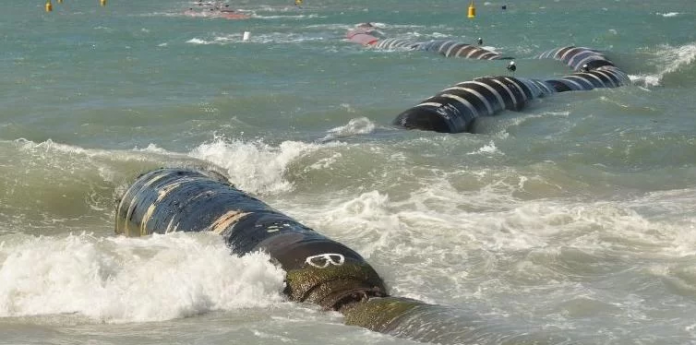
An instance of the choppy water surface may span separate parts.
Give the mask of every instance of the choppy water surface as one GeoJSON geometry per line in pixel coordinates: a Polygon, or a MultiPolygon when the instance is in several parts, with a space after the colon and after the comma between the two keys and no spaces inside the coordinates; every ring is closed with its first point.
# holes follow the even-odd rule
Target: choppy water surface
{"type": "Polygon", "coordinates": [[[138,174],[156,167],[182,165],[211,166],[227,173],[236,185],[326,235],[357,250],[383,275],[391,293],[449,307],[445,325],[418,330],[419,338],[447,344],[468,343],[464,329],[476,323],[485,335],[477,343],[495,344],[519,334],[537,333],[541,343],[606,344],[696,344],[696,216],[696,138],[694,132],[696,65],[695,2],[671,0],[662,2],[538,0],[508,2],[504,12],[500,2],[477,2],[478,16],[469,21],[462,1],[305,1],[302,9],[281,1],[241,1],[230,4],[252,18],[240,21],[182,15],[195,4],[182,1],[111,1],[103,8],[96,1],[66,0],[45,14],[42,0],[5,3],[0,18],[0,254],[0,344],[226,344],[331,343],[408,344],[417,342],[343,325],[342,315],[286,301],[282,293],[284,274],[261,254],[234,258],[214,234],[174,235],[129,239],[113,235],[115,201],[138,174]],[[570,70],[558,61],[532,59],[546,50],[573,44],[599,49],[632,77],[633,86],[553,95],[520,112],[505,112],[477,123],[478,134],[443,134],[395,129],[389,124],[397,114],[448,86],[480,76],[506,74],[505,62],[447,59],[433,53],[370,50],[343,40],[346,30],[363,21],[373,21],[386,36],[423,40],[448,38],[472,43],[481,36],[487,46],[518,60],[517,76],[540,78],[566,75],[570,70]]]}

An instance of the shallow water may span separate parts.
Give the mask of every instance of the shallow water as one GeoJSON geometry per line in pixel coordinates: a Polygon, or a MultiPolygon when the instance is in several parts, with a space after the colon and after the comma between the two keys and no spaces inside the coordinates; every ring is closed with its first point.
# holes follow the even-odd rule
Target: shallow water
{"type": "Polygon", "coordinates": [[[158,167],[182,165],[210,166],[226,173],[237,186],[322,233],[357,250],[381,273],[393,294],[451,307],[445,329],[421,329],[422,338],[449,344],[467,342],[464,329],[473,321],[493,330],[478,343],[495,344],[519,334],[562,335],[569,344],[696,344],[696,274],[693,206],[696,201],[696,141],[693,122],[696,73],[695,3],[673,0],[659,2],[538,0],[510,3],[478,2],[476,19],[466,19],[466,4],[459,1],[305,1],[302,10],[287,2],[242,1],[232,4],[253,17],[245,21],[185,17],[182,12],[195,4],[182,1],[111,1],[103,8],[96,1],[66,0],[47,15],[40,0],[7,3],[0,19],[0,265],[0,344],[225,344],[332,343],[408,344],[417,342],[343,325],[342,315],[286,301],[282,294],[284,273],[260,254],[239,258],[230,255],[220,239],[210,234],[157,236],[141,239],[124,239],[113,235],[115,201],[139,173],[158,167]],[[537,101],[523,112],[506,112],[476,123],[478,134],[443,134],[395,129],[389,123],[401,112],[452,84],[481,76],[506,74],[505,61],[449,60],[433,53],[370,50],[343,40],[346,30],[363,21],[373,21],[386,36],[423,40],[448,38],[473,43],[479,37],[500,53],[517,58],[517,77],[558,77],[570,72],[560,61],[533,59],[546,50],[573,44],[601,50],[632,77],[633,86],[560,94],[537,101]],[[251,32],[249,41],[242,41],[243,31],[251,32]]]}

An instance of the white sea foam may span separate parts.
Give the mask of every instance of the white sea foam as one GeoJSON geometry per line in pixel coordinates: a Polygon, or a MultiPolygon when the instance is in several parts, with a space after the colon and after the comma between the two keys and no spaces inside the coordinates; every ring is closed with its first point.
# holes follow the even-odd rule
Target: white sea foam
{"type": "Polygon", "coordinates": [[[656,14],[663,17],[675,17],[681,14],[678,12],[673,12],[663,13],[657,12],[656,14]]]}
{"type": "MultiPolygon", "coordinates": [[[[273,43],[278,44],[289,44],[316,41],[324,41],[326,38],[320,35],[312,36],[313,35],[290,33],[283,32],[281,33],[277,33],[257,34],[253,36],[253,42],[263,44],[273,43]]],[[[215,36],[211,39],[193,38],[185,42],[188,43],[198,45],[226,45],[235,44],[243,41],[243,32],[238,33],[215,36]]]]}
{"type": "Polygon", "coordinates": [[[419,28],[426,28],[426,26],[424,25],[406,24],[388,24],[390,25],[386,25],[390,28],[400,29],[419,28]]]}
{"type": "Polygon", "coordinates": [[[193,38],[185,42],[188,43],[199,45],[206,45],[214,43],[212,42],[197,38],[193,38]]]}
{"type": "Polygon", "coordinates": [[[469,152],[468,155],[486,155],[497,154],[504,155],[504,153],[497,148],[494,141],[490,141],[489,144],[487,144],[483,146],[477,150],[472,152],[469,152]]]}
{"type": "Polygon", "coordinates": [[[662,78],[664,74],[660,73],[661,74],[647,74],[629,75],[631,82],[638,85],[642,85],[646,87],[651,87],[660,86],[662,78]]]}
{"type": "Polygon", "coordinates": [[[376,125],[366,117],[359,118],[351,119],[348,124],[338,127],[329,130],[327,135],[318,141],[323,142],[340,138],[364,134],[368,134],[374,131],[376,125]]]}
{"type": "Polygon", "coordinates": [[[439,39],[448,38],[452,36],[444,33],[434,32],[430,35],[430,36],[436,39],[439,39]]]}
{"type": "Polygon", "coordinates": [[[270,263],[267,255],[258,253],[240,257],[232,255],[219,236],[207,233],[193,234],[176,233],[167,235],[155,235],[144,239],[114,238],[98,238],[85,234],[62,237],[26,237],[4,243],[0,248],[0,316],[19,316],[70,313],[78,313],[102,322],[132,322],[165,320],[190,316],[216,310],[228,310],[253,307],[267,307],[284,301],[282,294],[284,272],[270,263]]]}
{"type": "Polygon", "coordinates": [[[261,19],[267,20],[278,19],[307,19],[326,18],[326,16],[321,16],[317,14],[307,14],[309,15],[301,14],[297,14],[293,15],[257,15],[254,17],[261,19]]]}
{"type": "Polygon", "coordinates": [[[514,288],[490,277],[491,272],[507,269],[509,257],[521,252],[531,252],[552,258],[526,263],[535,267],[519,267],[514,278],[534,282],[563,280],[563,275],[575,273],[566,269],[560,272],[553,269],[555,257],[586,258],[587,262],[577,262],[574,270],[593,270],[592,265],[606,255],[654,260],[691,257],[696,254],[696,242],[691,234],[696,225],[696,218],[687,215],[689,200],[696,200],[696,190],[684,191],[677,196],[672,193],[656,193],[637,199],[594,201],[552,198],[548,199],[526,200],[520,197],[541,188],[558,188],[540,176],[522,175],[516,170],[482,170],[451,173],[432,173],[437,177],[421,179],[421,186],[404,197],[392,198],[389,192],[373,190],[342,198],[336,198],[310,211],[290,206],[288,211],[315,229],[349,245],[378,267],[389,267],[383,274],[397,293],[417,296],[429,284],[433,284],[432,297],[439,296],[470,298],[474,295],[472,279],[481,275],[490,279],[488,289],[480,295],[483,300],[495,292],[514,288]],[[681,219],[688,217],[692,220],[680,227],[653,214],[681,219]],[[466,187],[454,181],[474,180],[479,187],[466,187]]]}
{"type": "MultiPolygon", "coordinates": [[[[64,154],[103,159],[117,159],[121,161],[148,161],[171,166],[182,165],[200,165],[201,161],[208,162],[225,170],[231,182],[246,192],[261,194],[292,190],[292,184],[283,176],[291,163],[304,155],[325,148],[346,144],[337,142],[323,144],[292,141],[286,141],[277,146],[273,146],[260,141],[247,142],[236,140],[230,141],[223,138],[216,138],[211,142],[202,144],[190,151],[182,153],[169,151],[154,144],[141,148],[137,147],[128,151],[114,151],[82,148],[77,146],[56,143],[51,140],[37,143],[23,139],[16,141],[22,150],[43,157],[49,161],[47,166],[56,166],[63,170],[83,168],[85,162],[77,157],[73,165],[67,164],[64,154]],[[64,155],[53,155],[54,151],[64,155]]],[[[369,132],[371,123],[356,126],[356,135],[362,131],[369,132]]],[[[104,171],[103,177],[111,176],[109,171],[104,171]]],[[[101,171],[102,163],[94,162],[101,171]]],[[[106,179],[111,181],[113,177],[106,179]]]]}
{"type": "MultiPolygon", "coordinates": [[[[291,190],[292,186],[285,178],[284,174],[290,163],[301,156],[324,147],[322,145],[293,141],[286,141],[276,147],[260,142],[226,141],[222,139],[217,139],[211,143],[203,144],[193,150],[190,154],[193,157],[211,162],[227,170],[230,180],[238,187],[247,192],[260,194],[291,190]]],[[[340,145],[338,144],[326,144],[330,145],[340,145]]]]}
{"type": "Polygon", "coordinates": [[[224,45],[232,43],[236,43],[242,41],[242,34],[231,34],[229,35],[221,36],[217,36],[210,40],[195,38],[189,40],[185,43],[189,43],[199,45],[214,45],[212,44],[220,45],[224,45]]]}
{"type": "Polygon", "coordinates": [[[645,87],[660,86],[665,75],[676,72],[696,61],[696,43],[678,47],[664,46],[658,47],[655,58],[653,59],[658,69],[657,73],[651,74],[629,75],[631,81],[635,83],[642,83],[645,87]]]}
{"type": "Polygon", "coordinates": [[[31,152],[48,152],[52,150],[55,150],[66,153],[84,154],[88,151],[83,148],[76,146],[69,145],[57,143],[50,139],[47,139],[46,141],[38,143],[22,138],[15,140],[15,142],[19,144],[21,150],[31,152]]]}

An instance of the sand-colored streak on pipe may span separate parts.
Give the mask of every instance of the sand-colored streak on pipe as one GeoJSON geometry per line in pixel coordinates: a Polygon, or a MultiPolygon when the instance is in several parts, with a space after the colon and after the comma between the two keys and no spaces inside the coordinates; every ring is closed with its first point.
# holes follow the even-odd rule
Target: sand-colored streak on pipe
{"type": "Polygon", "coordinates": [[[152,171],[140,176],[123,195],[116,210],[115,233],[130,236],[144,236],[154,233],[211,231],[221,235],[234,253],[241,255],[254,251],[264,251],[286,271],[286,293],[291,300],[315,303],[326,309],[340,310],[344,306],[374,297],[387,296],[383,281],[371,266],[356,252],[342,244],[327,238],[236,188],[222,176],[212,172],[180,168],[165,168],[152,171]]]}

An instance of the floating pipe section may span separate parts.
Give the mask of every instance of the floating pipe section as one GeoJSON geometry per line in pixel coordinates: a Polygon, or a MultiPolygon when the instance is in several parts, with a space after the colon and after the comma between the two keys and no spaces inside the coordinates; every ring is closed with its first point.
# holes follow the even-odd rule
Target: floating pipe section
{"type": "Polygon", "coordinates": [[[426,130],[447,133],[455,133],[468,131],[477,117],[484,116],[491,116],[503,110],[522,110],[530,100],[548,95],[555,92],[554,86],[540,80],[500,76],[478,78],[471,81],[462,82],[444,90],[398,115],[392,123],[402,128],[426,130]]]}
{"type": "Polygon", "coordinates": [[[424,42],[420,42],[396,38],[391,38],[381,39],[375,36],[377,32],[374,27],[367,24],[360,24],[355,28],[348,31],[345,38],[349,41],[378,49],[396,49],[419,50],[437,53],[446,57],[454,57],[485,60],[512,59],[508,57],[504,57],[499,54],[475,45],[468,44],[451,40],[436,40],[424,42]]]}
{"type": "Polygon", "coordinates": [[[541,59],[550,58],[562,61],[572,68],[575,71],[582,71],[585,64],[588,70],[593,70],[605,66],[613,66],[615,65],[603,55],[597,51],[589,48],[583,47],[567,46],[550,50],[539,55],[538,58],[541,59]]]}
{"type": "Polygon", "coordinates": [[[506,77],[484,77],[461,83],[446,89],[399,114],[392,123],[398,127],[448,133],[469,132],[472,124],[479,116],[493,116],[503,110],[521,110],[530,100],[548,95],[555,92],[578,91],[586,91],[598,88],[612,88],[630,84],[629,76],[601,54],[588,48],[562,47],[542,54],[539,58],[552,58],[563,61],[577,72],[564,77],[546,80],[506,77]]]}
{"type": "Polygon", "coordinates": [[[377,49],[391,50],[396,49],[404,49],[413,50],[418,49],[419,43],[408,40],[401,39],[397,38],[389,38],[382,40],[380,40],[374,43],[373,47],[377,49]]]}
{"type": "Polygon", "coordinates": [[[629,84],[630,80],[626,73],[615,67],[603,66],[596,70],[592,70],[585,72],[577,72],[561,78],[545,80],[545,82],[551,84],[557,92],[574,91],[588,91],[597,88],[613,88],[629,84]]]}
{"type": "Polygon", "coordinates": [[[473,312],[426,303],[408,298],[394,297],[370,299],[360,303],[354,304],[342,311],[345,316],[345,323],[366,328],[378,332],[430,343],[443,344],[501,344],[510,345],[533,344],[539,345],[564,344],[579,344],[566,336],[561,329],[543,328],[526,324],[522,321],[514,323],[503,319],[482,319],[473,312]]]}
{"type": "Polygon", "coordinates": [[[537,58],[551,58],[562,61],[572,68],[576,73],[562,78],[546,80],[549,84],[550,82],[558,92],[573,91],[588,91],[597,88],[612,88],[630,84],[630,79],[627,74],[617,67],[603,55],[595,50],[589,48],[569,46],[553,49],[542,54],[537,58]]]}
{"type": "Polygon", "coordinates": [[[436,40],[427,42],[419,43],[417,45],[417,49],[426,51],[435,52],[447,57],[456,57],[483,60],[489,60],[512,59],[509,57],[504,57],[499,54],[483,48],[473,45],[450,40],[436,40]]]}
{"type": "Polygon", "coordinates": [[[347,305],[356,303],[372,297],[387,296],[387,291],[381,278],[376,272],[359,254],[342,244],[327,238],[230,185],[223,176],[210,172],[186,169],[159,169],[140,176],[124,194],[116,210],[115,233],[130,236],[143,236],[155,233],[211,231],[221,235],[229,247],[240,256],[253,251],[264,251],[287,272],[285,292],[291,300],[315,303],[326,309],[339,310],[347,305]]]}
{"type": "Polygon", "coordinates": [[[346,35],[346,39],[352,42],[358,43],[367,46],[372,45],[378,42],[379,38],[371,34],[375,31],[370,27],[359,27],[348,31],[346,35]]]}

